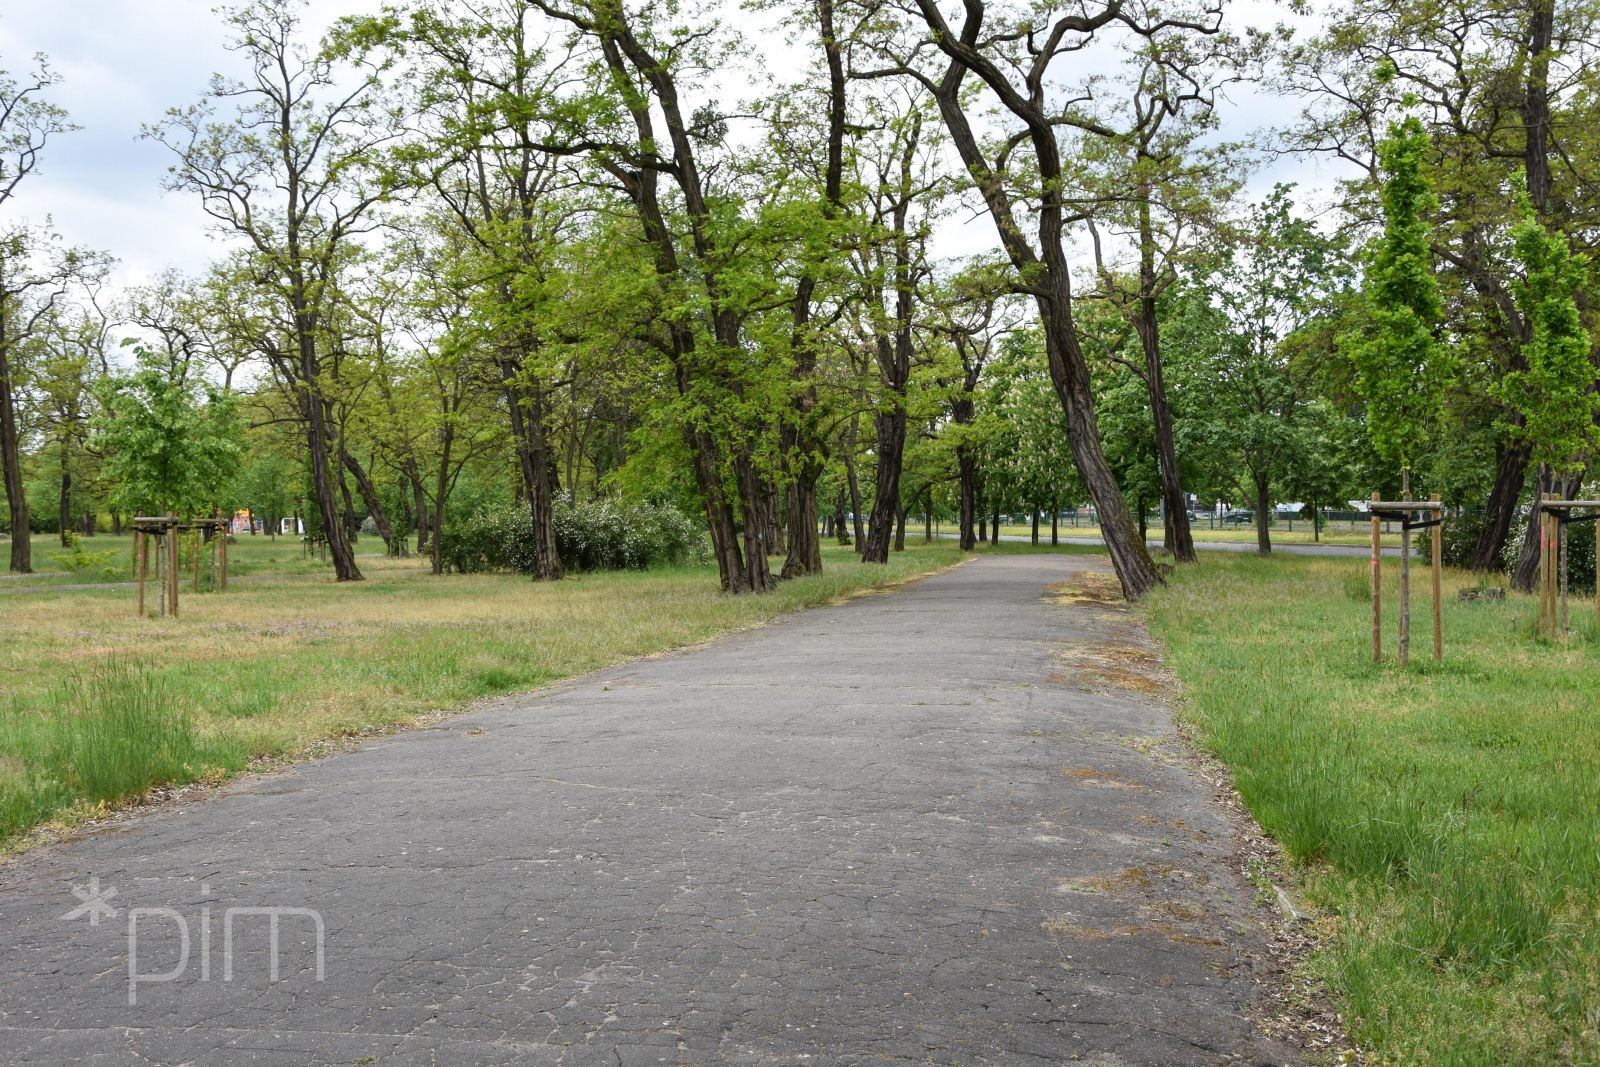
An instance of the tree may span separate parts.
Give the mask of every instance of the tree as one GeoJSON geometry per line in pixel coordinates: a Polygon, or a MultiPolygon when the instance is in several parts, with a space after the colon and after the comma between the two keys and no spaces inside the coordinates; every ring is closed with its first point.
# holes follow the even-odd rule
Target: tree
{"type": "Polygon", "coordinates": [[[14,573],[31,573],[31,552],[18,395],[29,374],[27,353],[55,324],[58,307],[74,285],[102,277],[109,263],[105,257],[81,249],[61,249],[54,235],[19,223],[0,231],[0,465],[3,469],[12,537],[9,569],[14,573]]]}
{"type": "Polygon", "coordinates": [[[1214,484],[1232,482],[1254,510],[1259,553],[1271,553],[1270,525],[1276,490],[1308,461],[1313,439],[1303,417],[1318,388],[1310,360],[1298,360],[1290,339],[1333,310],[1346,279],[1343,241],[1323,235],[1312,222],[1295,214],[1291,187],[1279,184],[1263,202],[1253,205],[1240,230],[1247,239],[1177,302],[1169,329],[1188,350],[1181,376],[1192,407],[1186,433],[1202,456],[1210,455],[1214,484]],[[1224,328],[1207,340],[1213,302],[1224,328]]]}
{"type": "Polygon", "coordinates": [[[1239,145],[1214,142],[1219,122],[1216,107],[1221,90],[1258,64],[1264,41],[1256,37],[1248,47],[1225,33],[1197,35],[1173,26],[1146,38],[1135,36],[1125,59],[1123,76],[1108,83],[1122,88],[1121,93],[1085,91],[1063,121],[1079,132],[1082,158],[1089,164],[1088,187],[1081,195],[1091,232],[1101,296],[1120,310],[1139,340],[1143,367],[1122,363],[1145,383],[1158,463],[1167,552],[1179,563],[1196,561],[1161,354],[1158,304],[1163,294],[1178,281],[1181,261],[1221,235],[1221,214],[1241,184],[1244,169],[1239,145]],[[1112,238],[1127,248],[1123,261],[1107,263],[1112,238]],[[1095,105],[1103,95],[1110,104],[1095,105]]]}
{"type": "Polygon", "coordinates": [[[1416,454],[1425,442],[1430,422],[1437,418],[1457,365],[1449,347],[1435,338],[1442,305],[1432,273],[1428,225],[1423,215],[1437,204],[1421,170],[1430,139],[1414,115],[1390,127],[1390,137],[1379,147],[1381,163],[1386,178],[1383,190],[1384,233],[1372,251],[1365,278],[1363,322],[1345,339],[1347,352],[1357,372],[1356,389],[1366,401],[1369,434],[1378,453],[1401,468],[1404,492],[1409,492],[1409,477],[1416,454]]]}
{"type": "MultiPolygon", "coordinates": [[[[1600,403],[1589,334],[1583,327],[1575,297],[1588,278],[1587,257],[1572,255],[1566,238],[1543,227],[1525,196],[1519,196],[1526,206],[1523,220],[1511,231],[1515,254],[1525,274],[1513,284],[1518,309],[1530,327],[1530,339],[1523,349],[1523,367],[1507,373],[1493,394],[1519,416],[1509,429],[1514,438],[1527,445],[1531,461],[1540,466],[1539,490],[1556,483],[1574,491],[1581,483],[1584,469],[1593,460],[1600,403]]],[[[1533,535],[1539,509],[1532,508],[1529,517],[1529,533],[1512,579],[1518,589],[1531,590],[1539,560],[1538,538],[1533,535]]]]}
{"type": "Polygon", "coordinates": [[[1530,444],[1532,462],[1548,466],[1559,476],[1568,477],[1581,472],[1593,457],[1600,393],[1595,392],[1595,367],[1590,358],[1591,338],[1583,327],[1575,297],[1588,279],[1588,258],[1572,254],[1565,238],[1548,230],[1538,220],[1530,205],[1523,220],[1511,231],[1516,257],[1525,269],[1525,277],[1513,282],[1518,307],[1532,327],[1531,339],[1523,349],[1526,368],[1509,372],[1496,391],[1497,397],[1521,414],[1523,420],[1512,432],[1530,444]]]}
{"type": "Polygon", "coordinates": [[[252,73],[242,82],[216,77],[208,93],[212,100],[232,102],[234,115],[217,122],[210,101],[169,112],[165,121],[145,131],[177,156],[167,187],[196,193],[219,229],[247,241],[257,282],[281,305],[284,330],[258,339],[273,368],[292,386],[307,439],[312,488],[337,578],[342,582],[362,579],[340,516],[328,405],[326,324],[338,291],[338,272],[362,235],[375,225],[372,210],[396,192],[395,170],[383,165],[382,150],[394,138],[393,115],[377,97],[378,83],[371,69],[355,71],[355,85],[348,86],[329,53],[312,51],[298,42],[297,0],[254,0],[242,7],[223,9],[224,19],[235,35],[230,47],[247,59],[252,73]]]}
{"type": "Polygon", "coordinates": [[[104,475],[111,484],[114,506],[134,514],[194,516],[206,514],[229,502],[245,448],[243,423],[238,414],[236,398],[206,383],[171,376],[163,365],[164,356],[149,349],[135,347],[136,369],[130,374],[102,379],[95,389],[100,411],[93,421],[93,446],[107,456],[104,475]]]}
{"type": "Polygon", "coordinates": [[[1102,31],[1118,30],[1145,38],[1169,27],[1210,34],[1218,28],[1214,12],[1158,11],[1112,2],[1057,14],[1025,9],[995,13],[985,0],[968,0],[960,26],[951,26],[934,0],[917,0],[907,5],[923,33],[885,32],[878,45],[892,62],[881,75],[913,78],[935,97],[955,148],[994,223],[1003,248],[1016,273],[1016,290],[1034,298],[1044,332],[1050,375],[1065,416],[1067,437],[1084,487],[1097,508],[1106,546],[1126,597],[1137,600],[1161,581],[1106,459],[1097,422],[1090,372],[1074,324],[1074,299],[1065,236],[1072,219],[1066,162],[1059,132],[1062,104],[1052,93],[1061,82],[1051,63],[1086,50],[1102,31]],[[970,74],[988,90],[1011,125],[987,146],[980,142],[968,113],[974,102],[962,89],[970,74]],[[1032,217],[1037,231],[1032,242],[1024,235],[1019,216],[1032,217]],[[943,70],[930,66],[929,55],[943,56],[943,70]],[[1026,144],[1025,163],[1017,150],[1026,144]]]}

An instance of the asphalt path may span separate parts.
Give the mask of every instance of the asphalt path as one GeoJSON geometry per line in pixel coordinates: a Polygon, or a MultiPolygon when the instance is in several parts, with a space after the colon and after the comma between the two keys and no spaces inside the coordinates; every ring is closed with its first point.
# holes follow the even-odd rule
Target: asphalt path
{"type": "Polygon", "coordinates": [[[120,825],[31,851],[0,868],[0,1046],[5,1064],[408,1065],[852,1064],[874,1062],[1046,1065],[1278,1064],[1294,1058],[1257,1034],[1267,937],[1253,888],[1238,875],[1239,831],[1178,748],[1156,658],[1134,616],[1075,596],[1092,556],[988,556],[894,591],[794,615],[679,653],[648,658],[139,815],[120,825]]]}

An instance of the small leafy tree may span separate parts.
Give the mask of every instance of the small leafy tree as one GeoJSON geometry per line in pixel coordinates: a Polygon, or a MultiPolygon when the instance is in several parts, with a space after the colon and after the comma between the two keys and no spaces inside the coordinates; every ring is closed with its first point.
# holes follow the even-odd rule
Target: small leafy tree
{"type": "Polygon", "coordinates": [[[245,447],[244,430],[233,396],[204,383],[173,378],[159,368],[157,355],[137,348],[138,368],[130,374],[103,379],[96,390],[101,410],[93,422],[94,446],[107,455],[105,478],[115,486],[112,496],[115,507],[138,514],[198,515],[222,504],[235,481],[245,447]]]}
{"type": "Polygon", "coordinates": [[[1585,256],[1572,254],[1564,236],[1546,229],[1538,220],[1523,193],[1524,218],[1512,231],[1515,255],[1526,271],[1526,278],[1513,283],[1517,306],[1531,326],[1531,339],[1522,347],[1527,369],[1511,370],[1493,390],[1495,397],[1524,415],[1524,426],[1506,428],[1529,444],[1532,460],[1568,477],[1582,470],[1593,450],[1596,414],[1600,412],[1600,395],[1590,391],[1597,375],[1589,356],[1591,339],[1581,323],[1575,295],[1585,282],[1589,265],[1585,256]]]}
{"type": "Polygon", "coordinates": [[[1356,389],[1368,404],[1367,421],[1374,448],[1386,461],[1398,462],[1408,488],[1412,460],[1423,444],[1429,422],[1440,413],[1444,394],[1454,377],[1457,363],[1451,351],[1434,335],[1443,305],[1430,266],[1429,227],[1424,216],[1436,203],[1422,170],[1430,141],[1419,120],[1414,115],[1390,127],[1388,138],[1379,146],[1380,165],[1386,178],[1382,193],[1385,229],[1373,252],[1366,279],[1366,309],[1361,327],[1346,339],[1346,348],[1357,373],[1356,389]]]}

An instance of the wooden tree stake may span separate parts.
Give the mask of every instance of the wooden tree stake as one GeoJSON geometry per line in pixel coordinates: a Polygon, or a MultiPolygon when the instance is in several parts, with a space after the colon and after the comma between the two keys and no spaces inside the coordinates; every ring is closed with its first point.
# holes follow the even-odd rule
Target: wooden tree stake
{"type": "MultiPolygon", "coordinates": [[[[1381,614],[1381,520],[1376,510],[1372,515],[1372,534],[1371,538],[1372,550],[1371,573],[1372,627],[1372,642],[1374,663],[1382,661],[1381,614]]],[[[1381,497],[1375,491],[1370,499],[1376,503],[1381,497]]]]}
{"type": "MultiPolygon", "coordinates": [[[[1408,510],[1403,516],[1400,576],[1399,637],[1398,644],[1398,665],[1405,669],[1409,660],[1410,597],[1409,580],[1411,539],[1409,525],[1411,514],[1408,510]]],[[[1402,499],[1410,501],[1409,472],[1403,471],[1402,477],[1403,485],[1402,499]]]]}
{"type": "Polygon", "coordinates": [[[137,574],[137,612],[139,617],[143,618],[145,614],[145,585],[148,560],[147,543],[147,535],[135,527],[134,534],[134,542],[135,566],[137,574]]]}
{"type": "MultiPolygon", "coordinates": [[[[1434,659],[1436,663],[1442,662],[1442,525],[1443,512],[1436,512],[1441,524],[1433,527],[1431,540],[1432,554],[1433,627],[1434,649],[1434,659]]],[[[1440,494],[1433,494],[1430,499],[1435,502],[1440,501],[1440,494]]]]}

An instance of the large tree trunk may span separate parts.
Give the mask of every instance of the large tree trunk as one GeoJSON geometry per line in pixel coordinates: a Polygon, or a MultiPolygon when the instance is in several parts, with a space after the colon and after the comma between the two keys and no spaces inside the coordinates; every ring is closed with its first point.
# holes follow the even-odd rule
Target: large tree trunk
{"type": "Polygon", "coordinates": [[[58,526],[59,537],[62,547],[68,547],[72,537],[71,495],[72,479],[68,459],[66,446],[63,441],[60,462],[61,469],[58,526]]]}
{"type": "MultiPolygon", "coordinates": [[[[1525,481],[1530,448],[1524,443],[1512,441],[1507,446],[1497,467],[1496,477],[1487,502],[1485,519],[1475,547],[1472,566],[1475,571],[1497,570],[1501,567],[1504,548],[1516,515],[1519,498],[1525,481]]],[[[1523,421],[1519,413],[1514,418],[1519,426],[1523,421]]]]}
{"type": "Polygon", "coordinates": [[[836,495],[834,511],[831,521],[832,530],[839,545],[848,545],[852,544],[846,524],[845,510],[846,504],[846,492],[842,487],[836,495]]]}
{"type": "Polygon", "coordinates": [[[788,487],[787,518],[788,551],[780,578],[792,578],[821,573],[822,568],[820,548],[819,522],[817,495],[817,484],[822,468],[822,464],[803,459],[791,468],[791,482],[788,487]]]}
{"type": "Polygon", "coordinates": [[[348,451],[341,449],[341,457],[345,466],[355,478],[358,489],[384,543],[389,554],[393,556],[401,555],[398,543],[395,538],[392,523],[368,474],[348,451]]]}
{"type": "Polygon", "coordinates": [[[557,550],[554,532],[553,513],[556,490],[549,475],[553,458],[549,453],[542,390],[539,385],[524,386],[521,360],[504,355],[499,361],[503,387],[507,397],[510,426],[522,476],[522,489],[529,510],[535,550],[533,578],[537,580],[554,580],[563,577],[564,570],[557,550]]]}
{"type": "MultiPolygon", "coordinates": [[[[780,442],[789,464],[787,556],[780,577],[789,578],[821,573],[822,567],[818,529],[817,483],[824,470],[823,443],[812,431],[812,413],[818,401],[815,379],[817,342],[810,328],[811,304],[816,279],[808,272],[797,286],[793,312],[795,357],[794,378],[799,387],[791,404],[791,414],[780,429],[780,442]]],[[[826,219],[835,216],[842,196],[843,145],[846,113],[846,86],[841,47],[833,26],[833,0],[819,0],[817,7],[821,42],[829,75],[829,130],[822,205],[826,219]]]]}
{"type": "Polygon", "coordinates": [[[331,468],[326,417],[323,401],[313,392],[318,378],[312,336],[307,332],[301,339],[302,373],[301,394],[313,481],[314,495],[337,581],[360,581],[363,577],[355,561],[352,548],[345,534],[331,468]]]}
{"type": "MultiPolygon", "coordinates": [[[[1039,245],[1037,252],[1028,247],[1019,230],[1008,192],[991,167],[965,114],[960,89],[968,68],[957,52],[971,49],[973,41],[941,37],[937,45],[953,58],[947,73],[933,91],[955,147],[982,194],[1012,265],[1032,279],[1039,316],[1044,329],[1050,374],[1066,418],[1068,442],[1082,482],[1097,511],[1103,538],[1126,599],[1137,600],[1162,581],[1141,539],[1104,453],[1095,412],[1088,366],[1078,342],[1073,319],[1069,261],[1064,248],[1061,154],[1048,118],[1030,113],[1030,136],[1045,192],[1037,218],[1039,245]]],[[[978,33],[974,8],[969,5],[968,29],[978,33]]],[[[1003,77],[990,69],[988,77],[1003,77]]]]}
{"type": "Polygon", "coordinates": [[[895,526],[895,518],[900,509],[900,485],[907,425],[903,397],[892,401],[894,410],[876,416],[877,441],[875,493],[862,556],[863,562],[886,564],[895,526]]]}
{"type": "Polygon", "coordinates": [[[1540,524],[1543,512],[1537,506],[1537,501],[1554,492],[1559,486],[1548,465],[1540,464],[1536,478],[1535,506],[1530,507],[1528,515],[1522,550],[1512,574],[1512,587],[1521,592],[1532,592],[1539,570],[1541,554],[1540,524]]]}
{"type": "Polygon", "coordinates": [[[1176,454],[1174,429],[1164,382],[1156,301],[1154,291],[1157,284],[1148,187],[1143,187],[1139,209],[1141,240],[1141,297],[1133,325],[1140,339],[1145,359],[1147,391],[1149,396],[1159,463],[1166,548],[1177,564],[1197,562],[1176,454]]]}
{"type": "Polygon", "coordinates": [[[975,531],[975,521],[981,526],[983,520],[977,515],[978,505],[976,488],[977,462],[967,444],[957,446],[957,455],[959,486],[959,543],[962,551],[972,551],[983,537],[984,531],[980,528],[975,531]]]}
{"type": "Polygon", "coordinates": [[[7,349],[8,343],[3,334],[9,324],[0,320],[0,457],[9,509],[11,540],[9,569],[11,573],[31,573],[31,543],[28,512],[20,451],[20,440],[7,349]]]}
{"type": "Polygon", "coordinates": [[[1256,524],[1258,547],[1258,554],[1269,556],[1272,550],[1269,529],[1269,524],[1271,504],[1269,480],[1258,476],[1255,480],[1256,500],[1256,524]]]}

